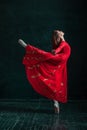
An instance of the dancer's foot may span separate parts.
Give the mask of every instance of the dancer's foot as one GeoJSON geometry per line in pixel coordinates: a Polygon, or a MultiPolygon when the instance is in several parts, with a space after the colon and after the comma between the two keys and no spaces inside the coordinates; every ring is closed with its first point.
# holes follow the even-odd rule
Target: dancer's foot
{"type": "Polygon", "coordinates": [[[54,105],[54,108],[55,114],[59,114],[59,107],[55,107],[54,105]]]}
{"type": "Polygon", "coordinates": [[[56,114],[60,114],[58,113],[60,112],[59,105],[58,101],[54,100],[54,110],[56,114]]]}
{"type": "Polygon", "coordinates": [[[27,45],[22,39],[19,39],[18,42],[20,44],[25,48],[27,45]]]}

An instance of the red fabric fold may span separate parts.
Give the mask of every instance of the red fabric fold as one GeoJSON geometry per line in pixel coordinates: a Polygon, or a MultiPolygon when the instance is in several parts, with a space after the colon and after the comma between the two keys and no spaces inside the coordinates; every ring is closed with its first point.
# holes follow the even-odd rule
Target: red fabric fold
{"type": "Polygon", "coordinates": [[[33,46],[29,45],[26,47],[26,51],[25,55],[23,59],[23,64],[25,65],[25,69],[28,81],[29,81],[32,86],[34,90],[43,96],[44,96],[50,99],[56,100],[63,103],[67,102],[67,62],[70,55],[71,49],[68,43],[64,41],[62,41],[59,47],[55,50],[56,54],[56,55],[51,54],[50,52],[46,52],[40,49],[33,46]]]}

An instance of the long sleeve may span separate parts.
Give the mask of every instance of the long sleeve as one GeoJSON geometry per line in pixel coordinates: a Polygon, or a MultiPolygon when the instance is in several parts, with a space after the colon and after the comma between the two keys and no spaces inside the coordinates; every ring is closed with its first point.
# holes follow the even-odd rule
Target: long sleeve
{"type": "Polygon", "coordinates": [[[59,47],[55,50],[56,54],[57,55],[62,59],[60,60],[64,60],[68,59],[69,55],[70,57],[71,49],[69,45],[66,41],[63,41],[59,47]]]}
{"type": "Polygon", "coordinates": [[[56,54],[61,52],[61,50],[67,45],[65,43],[67,42],[64,41],[63,40],[57,49],[55,49],[55,52],[56,54]]]}

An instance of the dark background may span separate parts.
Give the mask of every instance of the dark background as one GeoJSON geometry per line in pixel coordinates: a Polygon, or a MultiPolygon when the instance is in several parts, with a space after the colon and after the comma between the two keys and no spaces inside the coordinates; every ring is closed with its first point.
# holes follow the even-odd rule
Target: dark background
{"type": "Polygon", "coordinates": [[[71,0],[66,0],[68,1],[62,0],[14,0],[16,1],[9,0],[1,0],[0,3],[0,99],[18,99],[43,98],[43,97],[36,93],[28,82],[26,78],[24,66],[23,67],[22,60],[25,53],[25,49],[18,44],[18,39],[21,38],[27,43],[29,43],[47,51],[51,51],[51,34],[53,30],[57,29],[61,30],[65,32],[65,37],[66,41],[70,44],[72,51],[68,64],[68,99],[79,100],[83,99],[87,99],[87,74],[86,65],[87,67],[86,59],[87,61],[86,54],[87,41],[86,39],[87,35],[86,30],[87,32],[86,19],[86,15],[85,4],[83,0],[75,0],[77,1],[71,0]]]}

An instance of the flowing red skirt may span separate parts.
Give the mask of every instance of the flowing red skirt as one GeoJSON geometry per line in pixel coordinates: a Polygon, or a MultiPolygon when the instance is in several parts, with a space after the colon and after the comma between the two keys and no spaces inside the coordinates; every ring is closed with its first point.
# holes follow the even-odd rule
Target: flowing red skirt
{"type": "Polygon", "coordinates": [[[35,91],[43,96],[53,100],[56,100],[63,103],[67,102],[67,61],[70,55],[70,47],[67,42],[62,42],[60,46],[54,51],[56,51],[56,55],[51,54],[50,52],[46,52],[40,49],[33,46],[29,45],[26,47],[26,51],[25,55],[23,59],[23,64],[25,65],[25,69],[27,77],[27,78],[29,82],[32,86],[35,91]]]}

